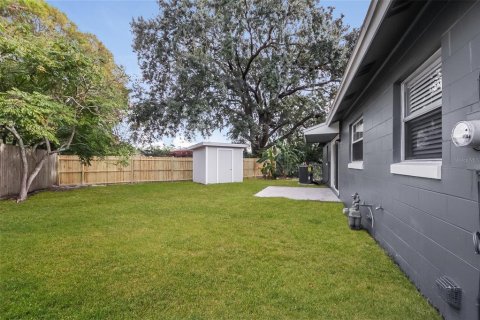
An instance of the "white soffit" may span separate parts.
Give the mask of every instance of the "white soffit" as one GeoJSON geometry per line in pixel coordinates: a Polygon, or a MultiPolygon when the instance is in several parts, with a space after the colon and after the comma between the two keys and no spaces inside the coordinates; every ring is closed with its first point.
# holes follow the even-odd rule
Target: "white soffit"
{"type": "Polygon", "coordinates": [[[308,128],[303,131],[305,139],[308,143],[325,143],[330,141],[334,139],[339,133],[339,122],[335,122],[328,127],[326,123],[322,123],[318,125],[308,128]]]}

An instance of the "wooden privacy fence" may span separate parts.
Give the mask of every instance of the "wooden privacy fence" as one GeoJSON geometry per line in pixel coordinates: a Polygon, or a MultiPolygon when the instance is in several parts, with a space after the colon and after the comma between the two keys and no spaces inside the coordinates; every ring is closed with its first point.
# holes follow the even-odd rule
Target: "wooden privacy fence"
{"type": "MultiPolygon", "coordinates": [[[[16,195],[20,192],[21,175],[23,167],[20,155],[20,148],[12,145],[0,144],[0,198],[5,196],[16,195]]],[[[48,188],[52,186],[57,182],[56,155],[51,155],[44,164],[41,170],[32,184],[30,191],[48,188]]],[[[33,171],[36,163],[35,159],[31,153],[27,153],[30,172],[33,171]]],[[[36,150],[36,156],[39,161],[46,151],[44,150],[36,150]]]]}
{"type": "Polygon", "coordinates": [[[243,172],[244,178],[261,177],[262,175],[261,170],[262,164],[261,164],[257,162],[258,158],[244,158],[243,163],[243,172]]]}
{"type": "Polygon", "coordinates": [[[173,181],[192,180],[192,158],[156,157],[146,157],[136,156],[129,159],[127,166],[121,163],[120,158],[116,157],[95,158],[90,162],[90,166],[83,164],[77,156],[65,156],[63,155],[58,157],[58,185],[81,185],[104,184],[129,183],[159,181],[173,181]]]}
{"type": "MultiPolygon", "coordinates": [[[[120,162],[120,158],[116,157],[95,158],[91,161],[90,166],[84,165],[77,156],[68,156],[62,155],[58,157],[58,185],[84,185],[105,184],[128,183],[163,181],[173,181],[192,180],[193,172],[193,158],[156,157],[148,157],[136,156],[131,158],[126,166],[120,162]]],[[[244,159],[244,177],[250,177],[261,176],[260,165],[253,159],[244,159]]]]}

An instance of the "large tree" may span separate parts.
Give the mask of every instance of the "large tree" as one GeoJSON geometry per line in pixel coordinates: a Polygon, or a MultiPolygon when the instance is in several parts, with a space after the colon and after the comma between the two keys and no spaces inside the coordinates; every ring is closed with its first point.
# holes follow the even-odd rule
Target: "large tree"
{"type": "Polygon", "coordinates": [[[131,23],[135,39],[133,47],[137,53],[144,80],[136,88],[135,105],[132,111],[133,128],[145,136],[156,138],[161,136],[182,133],[189,138],[197,132],[208,136],[214,129],[225,129],[232,140],[250,142],[253,152],[257,154],[263,149],[298,132],[299,128],[309,125],[323,117],[335,93],[356,39],[357,32],[344,24],[342,16],[335,19],[332,8],[323,8],[317,0],[196,0],[159,0],[159,15],[151,19],[138,18],[131,23]]]}
{"type": "Polygon", "coordinates": [[[75,25],[62,13],[42,1],[14,0],[1,0],[0,5],[0,134],[3,143],[16,144],[19,148],[23,169],[21,177],[21,190],[17,200],[25,200],[30,187],[49,155],[64,152],[71,152],[79,155],[86,162],[94,155],[117,154],[130,149],[114,135],[114,130],[128,106],[127,78],[123,70],[115,64],[112,55],[95,36],[79,32],[75,25]],[[33,167],[29,167],[27,159],[30,155],[35,157],[38,147],[46,150],[33,167]]]}

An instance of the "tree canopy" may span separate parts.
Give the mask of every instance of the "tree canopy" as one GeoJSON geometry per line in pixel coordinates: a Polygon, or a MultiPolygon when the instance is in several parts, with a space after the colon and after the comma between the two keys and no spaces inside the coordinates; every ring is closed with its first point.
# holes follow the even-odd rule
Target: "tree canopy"
{"type": "MultiPolygon", "coordinates": [[[[77,27],[62,13],[42,1],[15,0],[2,1],[0,5],[0,133],[3,143],[17,144],[22,150],[22,157],[26,157],[27,152],[35,152],[35,148],[43,148],[48,151],[47,155],[60,152],[68,152],[78,154],[85,162],[95,155],[117,154],[129,150],[128,146],[120,141],[114,133],[114,129],[124,115],[128,107],[127,77],[123,69],[116,65],[111,54],[95,36],[79,32],[77,27]]],[[[27,180],[24,186],[27,190],[43,164],[44,158],[39,161],[31,174],[25,161],[22,181],[27,180]]]]}
{"type": "Polygon", "coordinates": [[[143,77],[135,91],[135,101],[131,119],[135,130],[141,135],[154,138],[182,133],[188,138],[199,132],[204,136],[216,129],[225,129],[232,140],[240,142],[250,142],[253,152],[257,153],[294,134],[301,128],[321,119],[334,95],[357,37],[357,32],[343,23],[343,17],[334,18],[333,8],[323,8],[317,0],[294,1],[290,0],[257,0],[229,1],[225,0],[173,1],[159,0],[159,15],[153,19],[138,18],[131,23],[135,39],[133,47],[137,53],[143,77]]]}

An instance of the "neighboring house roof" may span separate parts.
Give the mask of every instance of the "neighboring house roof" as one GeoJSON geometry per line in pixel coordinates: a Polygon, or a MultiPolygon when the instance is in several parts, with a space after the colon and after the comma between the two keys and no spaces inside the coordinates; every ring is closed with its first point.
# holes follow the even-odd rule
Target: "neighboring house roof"
{"type": "MultiPolygon", "coordinates": [[[[394,0],[372,0],[360,32],[358,40],[348,64],[330,112],[322,126],[330,126],[340,120],[354,108],[355,108],[378,74],[389,60],[399,44],[414,22],[430,1],[394,0]]],[[[321,138],[321,133],[317,133],[313,130],[316,126],[303,131],[307,142],[317,142],[324,143],[329,134],[321,138]],[[317,137],[311,137],[314,133],[317,137]]]]}
{"type": "Polygon", "coordinates": [[[170,153],[171,156],[176,157],[191,157],[192,155],[192,150],[186,149],[175,149],[177,150],[172,150],[170,153]]]}
{"type": "Polygon", "coordinates": [[[233,144],[229,143],[209,142],[202,142],[200,143],[199,143],[189,147],[188,149],[190,150],[194,150],[200,148],[208,146],[215,147],[234,148],[246,148],[249,146],[245,144],[233,144]]]}

